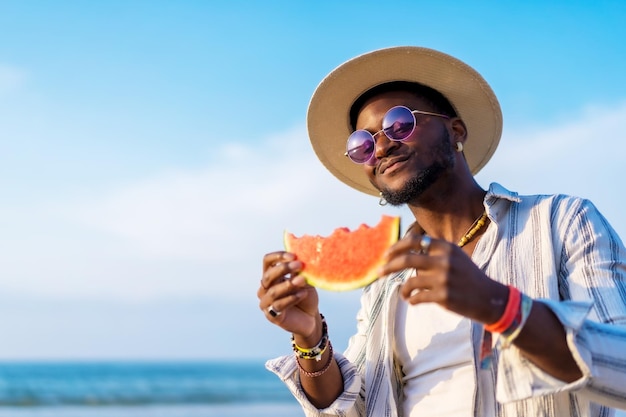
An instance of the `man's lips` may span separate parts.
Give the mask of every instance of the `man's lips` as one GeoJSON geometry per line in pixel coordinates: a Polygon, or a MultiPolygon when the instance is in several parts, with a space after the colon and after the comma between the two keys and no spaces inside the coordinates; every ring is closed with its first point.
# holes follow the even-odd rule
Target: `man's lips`
{"type": "Polygon", "coordinates": [[[403,157],[398,157],[391,159],[384,159],[379,163],[378,168],[377,170],[380,175],[384,174],[387,170],[391,168],[397,164],[405,161],[409,158],[405,156],[401,156],[403,157]]]}

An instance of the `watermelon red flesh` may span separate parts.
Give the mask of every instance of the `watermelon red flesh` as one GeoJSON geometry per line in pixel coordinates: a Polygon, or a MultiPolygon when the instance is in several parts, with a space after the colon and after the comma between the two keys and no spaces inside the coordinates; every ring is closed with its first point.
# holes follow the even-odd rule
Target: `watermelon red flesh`
{"type": "Polygon", "coordinates": [[[400,218],[383,215],[378,225],[373,227],[363,224],[353,231],[343,227],[335,229],[329,237],[303,235],[302,237],[297,237],[286,231],[284,235],[285,247],[287,251],[295,253],[298,259],[303,262],[304,267],[301,273],[310,285],[333,291],[345,291],[362,287],[372,282],[378,277],[377,272],[378,268],[385,263],[384,256],[385,251],[399,239],[400,218]]]}

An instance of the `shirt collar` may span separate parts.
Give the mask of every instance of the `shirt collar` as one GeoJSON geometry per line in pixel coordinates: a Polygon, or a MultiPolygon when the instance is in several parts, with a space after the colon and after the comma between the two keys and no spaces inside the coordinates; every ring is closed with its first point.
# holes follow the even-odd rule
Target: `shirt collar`
{"type": "Polygon", "coordinates": [[[494,204],[498,199],[503,199],[518,203],[521,202],[521,198],[519,196],[517,192],[510,191],[501,185],[493,181],[490,185],[487,193],[485,197],[485,204],[490,205],[494,204]]]}

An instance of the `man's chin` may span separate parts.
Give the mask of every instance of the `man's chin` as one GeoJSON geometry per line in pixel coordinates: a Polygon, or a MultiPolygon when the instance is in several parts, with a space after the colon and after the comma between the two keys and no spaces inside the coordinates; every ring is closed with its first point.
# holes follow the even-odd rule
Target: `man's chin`
{"type": "Polygon", "coordinates": [[[401,206],[408,203],[412,200],[412,196],[404,190],[391,190],[387,189],[383,190],[381,196],[386,200],[389,205],[396,206],[401,206]]]}
{"type": "Polygon", "coordinates": [[[414,178],[404,183],[402,187],[394,188],[389,187],[385,188],[381,191],[381,195],[387,202],[389,204],[393,206],[399,206],[414,202],[433,184],[436,176],[423,176],[414,178]]]}

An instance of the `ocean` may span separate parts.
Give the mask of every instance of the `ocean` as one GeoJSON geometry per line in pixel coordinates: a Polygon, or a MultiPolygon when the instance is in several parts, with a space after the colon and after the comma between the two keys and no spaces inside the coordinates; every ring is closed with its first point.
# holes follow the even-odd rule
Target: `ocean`
{"type": "Polygon", "coordinates": [[[226,417],[243,416],[266,417],[298,417],[304,414],[280,379],[265,369],[262,361],[250,362],[220,361],[216,362],[19,362],[0,363],[0,417],[226,417]]]}
{"type": "MultiPolygon", "coordinates": [[[[0,363],[0,417],[242,417],[303,417],[303,412],[278,377],[266,370],[263,362],[244,362],[224,361],[217,362],[52,362],[0,363]]],[[[626,417],[626,412],[618,411],[614,417],[626,417]]]]}

